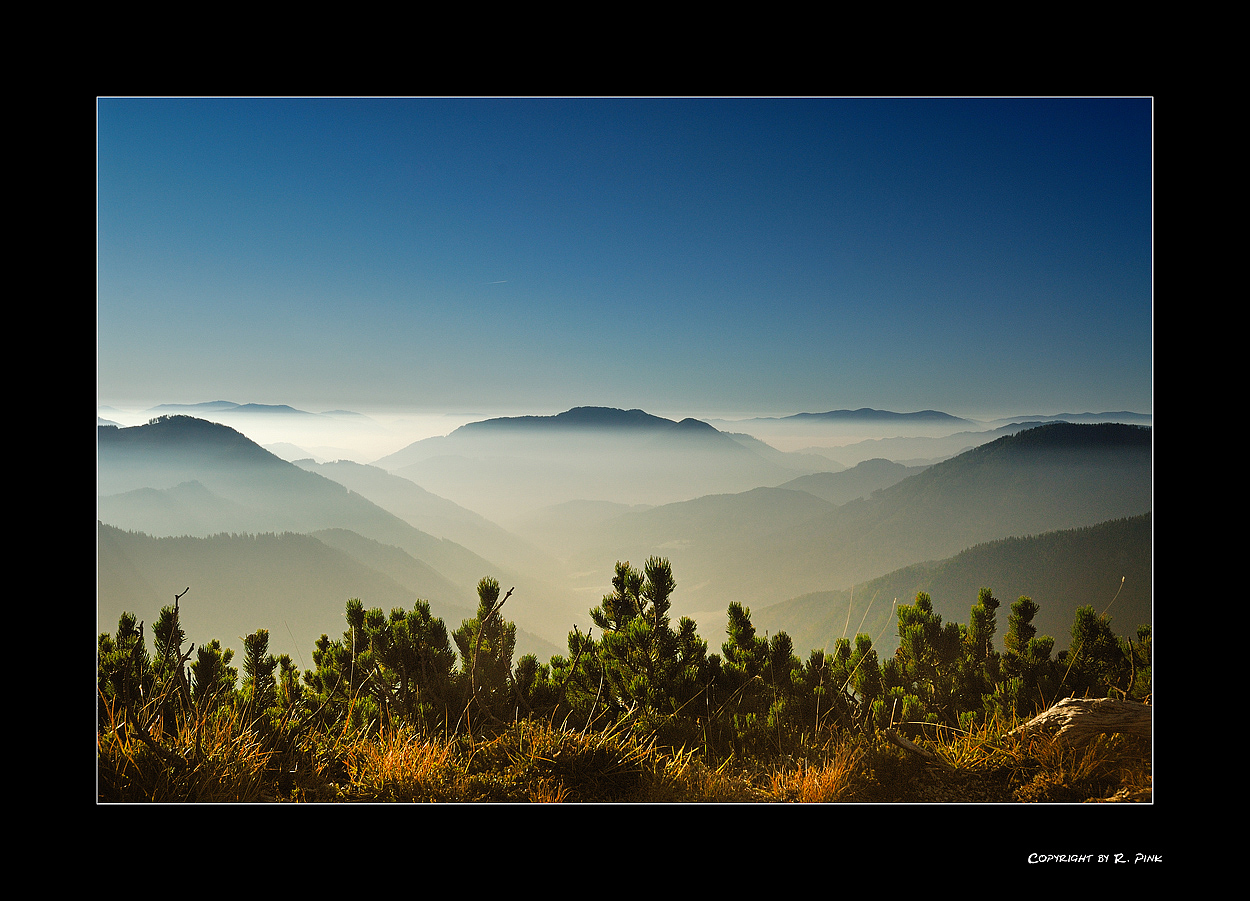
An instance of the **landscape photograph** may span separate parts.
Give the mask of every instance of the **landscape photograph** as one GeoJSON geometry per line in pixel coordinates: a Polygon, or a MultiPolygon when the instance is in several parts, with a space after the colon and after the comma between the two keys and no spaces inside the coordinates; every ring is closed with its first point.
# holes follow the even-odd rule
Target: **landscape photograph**
{"type": "Polygon", "coordinates": [[[98,97],[96,103],[96,803],[440,804],[729,805],[875,810],[1054,809],[1096,818],[1080,841],[1013,838],[1013,864],[1159,863],[1160,847],[1139,842],[1133,813],[1153,808],[1153,100],[1140,97],[328,97],[98,97]]]}

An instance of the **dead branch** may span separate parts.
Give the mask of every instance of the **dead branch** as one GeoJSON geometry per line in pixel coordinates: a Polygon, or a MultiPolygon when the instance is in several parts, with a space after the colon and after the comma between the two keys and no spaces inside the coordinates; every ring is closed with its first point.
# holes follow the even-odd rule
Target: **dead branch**
{"type": "Polygon", "coordinates": [[[1053,734],[1056,740],[1070,746],[1080,746],[1099,734],[1122,733],[1151,739],[1153,706],[1117,699],[1067,698],[1058,702],[1046,711],[1009,733],[1009,737],[1023,737],[1036,734],[1053,734]]]}
{"type": "Polygon", "coordinates": [[[933,753],[905,738],[893,729],[887,729],[884,733],[887,739],[899,747],[916,754],[928,762],[939,766],[949,771],[953,771],[954,767],[933,753]]]}

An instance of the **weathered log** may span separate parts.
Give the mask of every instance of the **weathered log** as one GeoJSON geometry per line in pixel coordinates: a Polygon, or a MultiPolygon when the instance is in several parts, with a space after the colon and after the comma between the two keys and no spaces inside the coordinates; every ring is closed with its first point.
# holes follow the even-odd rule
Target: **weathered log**
{"type": "Polygon", "coordinates": [[[1080,746],[1099,734],[1122,733],[1150,738],[1152,726],[1152,707],[1144,704],[1116,699],[1067,698],[1058,702],[1046,711],[1009,733],[1008,736],[1021,737],[1034,734],[1053,734],[1058,741],[1071,746],[1080,746]]]}

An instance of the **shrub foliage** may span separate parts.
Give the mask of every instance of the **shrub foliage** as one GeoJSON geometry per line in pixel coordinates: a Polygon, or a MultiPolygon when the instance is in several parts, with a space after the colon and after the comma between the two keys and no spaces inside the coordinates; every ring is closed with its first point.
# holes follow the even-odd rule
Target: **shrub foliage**
{"type": "MultiPolygon", "coordinates": [[[[232,799],[300,793],[300,781],[315,773],[320,787],[350,773],[381,772],[377,748],[399,755],[396,736],[471,742],[524,741],[543,750],[527,766],[546,782],[514,790],[487,773],[468,774],[482,799],[577,798],[588,755],[623,754],[608,770],[624,781],[614,791],[624,797],[642,748],[664,748],[684,762],[766,764],[851,735],[870,738],[888,729],[915,738],[947,729],[970,731],[1031,714],[1069,695],[1149,699],[1152,641],[1149,626],[1140,626],[1132,640],[1115,636],[1108,618],[1085,606],[1076,612],[1069,649],[1053,656],[1054,638],[1035,635],[1036,602],[1024,596],[1011,605],[1000,653],[996,646],[1000,601],[983,587],[963,624],[943,621],[926,592],[897,608],[898,651],[881,661],[870,636],[861,634],[799,658],[787,633],[759,636],[744,605],[728,604],[726,640],[712,653],[691,619],[669,617],[677,582],[667,559],[652,557],[640,569],[618,562],[609,592],[590,613],[592,628],[568,633],[567,652],[542,663],[532,654],[513,661],[517,629],[501,612],[509,596],[492,577],[481,579],[477,614],[453,632],[419,599],[411,609],[367,609],[359,598],[346,601],[347,630],[336,640],[322,634],[312,651],[313,668],[300,673],[287,655],[270,655],[266,629],[244,637],[240,662],[215,639],[197,648],[187,647],[176,604],[161,610],[149,653],[142,623],[123,613],[115,633],[98,636],[98,747],[100,800],[215,799],[209,787],[227,785],[232,799]],[[374,736],[370,754],[350,743],[374,736]]],[[[408,759],[404,786],[379,781],[374,797],[419,799],[439,796],[428,773],[447,770],[446,756],[432,748],[417,762],[408,759]]],[[[484,749],[490,745],[474,745],[478,766],[491,757],[484,749]]]]}

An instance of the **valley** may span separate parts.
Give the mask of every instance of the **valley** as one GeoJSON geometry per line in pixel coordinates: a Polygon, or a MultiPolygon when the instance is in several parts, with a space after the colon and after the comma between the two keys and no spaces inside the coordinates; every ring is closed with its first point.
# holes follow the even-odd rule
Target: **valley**
{"type": "MultiPolygon", "coordinates": [[[[147,622],[188,586],[183,612],[190,640],[232,643],[259,627],[304,667],[318,635],[340,636],[347,597],[387,610],[422,598],[453,628],[476,608],[475,585],[486,574],[515,589],[503,614],[518,625],[518,654],[563,654],[569,630],[590,628],[588,612],[609,589],[614,563],[666,556],[677,579],[672,614],[692,617],[714,652],[724,637],[726,607],[734,600],[752,609],[761,630],[787,630],[801,655],[847,634],[868,633],[885,653],[893,649],[890,606],[929,590],[943,616],[962,621],[983,584],[1009,605],[1017,593],[1035,596],[1060,649],[1077,606],[1117,601],[1116,622],[1130,632],[1152,612],[1152,438],[1149,426],[1116,421],[976,423],[932,411],[911,415],[856,410],[788,422],[672,420],[637,410],[585,407],[550,416],[502,417],[471,422],[366,462],[317,459],[296,439],[263,447],[249,438],[234,404],[234,427],[177,411],[130,428],[104,424],[97,428],[97,629],[107,632],[125,609],[147,622]]],[[[307,429],[317,416],[283,413],[307,429]]],[[[353,418],[340,410],[332,419],[336,431],[353,418]]]]}

